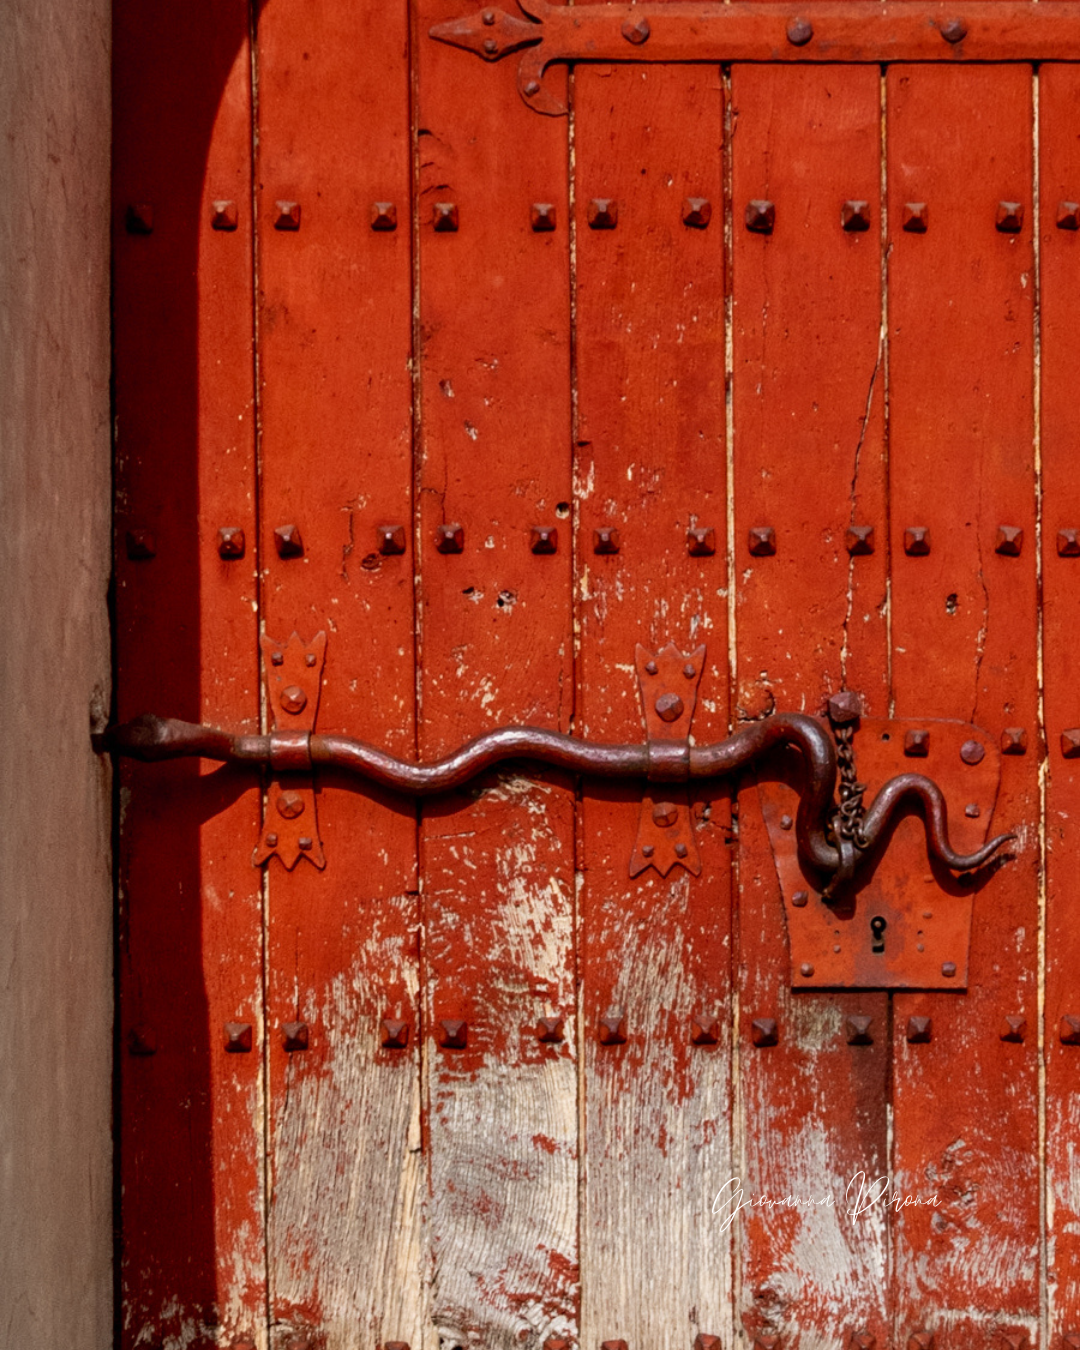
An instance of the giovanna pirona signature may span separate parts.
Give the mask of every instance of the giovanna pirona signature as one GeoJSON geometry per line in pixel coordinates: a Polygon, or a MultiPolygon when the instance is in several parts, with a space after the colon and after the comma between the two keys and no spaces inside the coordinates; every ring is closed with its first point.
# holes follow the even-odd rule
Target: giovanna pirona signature
{"type": "MultiPolygon", "coordinates": [[[[837,1208],[837,1198],[831,1194],[813,1195],[771,1195],[767,1193],[746,1197],[740,1177],[731,1177],[715,1194],[712,1204],[712,1214],[722,1217],[721,1231],[725,1231],[742,1209],[771,1210],[837,1208]]],[[[850,1218],[856,1220],[865,1213],[876,1208],[893,1208],[896,1212],[913,1207],[938,1207],[939,1201],[936,1193],[931,1196],[908,1195],[896,1188],[889,1176],[885,1175],[869,1180],[864,1171],[857,1171],[847,1184],[842,1202],[850,1218]]]]}

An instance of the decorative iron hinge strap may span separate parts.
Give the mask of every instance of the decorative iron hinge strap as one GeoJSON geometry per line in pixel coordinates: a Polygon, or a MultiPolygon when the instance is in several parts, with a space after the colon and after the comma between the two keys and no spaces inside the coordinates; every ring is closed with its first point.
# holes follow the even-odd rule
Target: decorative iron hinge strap
{"type": "Polygon", "coordinates": [[[567,112],[563,98],[543,84],[545,72],[553,63],[650,61],[705,63],[736,62],[886,63],[891,62],[1025,62],[1080,59],[1080,5],[1071,0],[963,0],[956,4],[928,5],[912,0],[827,0],[797,5],[738,0],[727,3],[602,4],[552,5],[540,0],[517,0],[524,19],[494,7],[431,28],[430,38],[475,52],[490,63],[519,50],[518,88],[528,107],[551,116],[567,112]]]}
{"type": "MultiPolygon", "coordinates": [[[[820,720],[803,714],[776,714],[748,726],[720,742],[702,747],[689,744],[689,725],[705,648],[685,656],[670,646],[655,654],[638,649],[639,678],[650,738],[643,744],[592,743],[558,732],[527,726],[504,727],[476,738],[443,759],[425,765],[406,762],[351,737],[285,728],[268,735],[233,734],[216,728],[148,715],[109,729],[96,740],[97,748],[149,762],[189,756],[266,766],[276,774],[303,773],[326,766],[408,795],[427,796],[461,787],[482,772],[510,759],[531,759],[580,775],[678,783],[730,776],[753,765],[780,746],[794,746],[801,754],[803,777],[796,826],[799,859],[823,878],[822,894],[831,896],[833,884],[847,881],[886,836],[890,823],[904,808],[914,805],[922,811],[930,857],[954,870],[966,871],[983,865],[1011,835],[1000,835],[969,855],[958,854],[949,842],[945,796],[934,782],[920,774],[900,774],[883,785],[861,819],[865,849],[845,848],[833,831],[838,763],[835,741],[820,720]],[[671,729],[669,735],[653,735],[657,722],[671,729]]],[[[677,846],[692,839],[689,820],[674,802],[675,820],[651,820],[664,835],[653,836],[643,825],[631,867],[654,865],[665,871],[677,861],[695,871],[689,852],[681,854],[677,846]],[[661,837],[670,854],[655,851],[661,837]],[[653,855],[643,852],[653,842],[653,855]]],[[[295,699],[284,685],[277,696],[295,699]]],[[[659,804],[649,798],[650,813],[659,804]]]]}

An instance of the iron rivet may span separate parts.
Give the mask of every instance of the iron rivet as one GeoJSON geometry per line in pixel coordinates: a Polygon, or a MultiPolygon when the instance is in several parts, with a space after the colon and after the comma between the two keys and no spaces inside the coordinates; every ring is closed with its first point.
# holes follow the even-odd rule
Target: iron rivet
{"type": "Polygon", "coordinates": [[[995,551],[1001,555],[1014,557],[1020,555],[1023,546],[1024,530],[1019,527],[998,525],[995,551]]]}
{"type": "Polygon", "coordinates": [[[756,1018],[751,1021],[751,1041],[757,1047],[762,1048],[770,1046],[775,1046],[778,1042],[778,1029],[775,1019],[767,1018],[756,1018]]]}
{"type": "Polygon", "coordinates": [[[786,30],[786,35],[789,42],[796,47],[801,47],[807,44],[813,37],[813,27],[809,21],[801,17],[796,17],[789,21],[786,30]]]}
{"type": "Polygon", "coordinates": [[[1074,1045],[1080,1045],[1080,1017],[1067,1014],[1062,1016],[1060,1026],[1060,1039],[1063,1044],[1074,1045]]]}
{"type": "Polygon", "coordinates": [[[278,843],[278,834],[271,832],[266,835],[265,840],[267,846],[272,849],[277,847],[278,843]]]}
{"type": "Polygon", "coordinates": [[[845,546],[850,556],[861,556],[873,554],[874,550],[874,527],[867,525],[850,525],[845,532],[845,546]]]}
{"type": "Polygon", "coordinates": [[[932,1019],[927,1016],[912,1016],[908,1018],[906,1038],[909,1043],[929,1043],[932,1037],[932,1019]]]}
{"type": "Polygon", "coordinates": [[[301,207],[299,203],[294,201],[277,201],[275,204],[276,214],[274,222],[274,228],[279,231],[287,231],[294,232],[299,230],[301,218],[301,207]]]}
{"type": "Polygon", "coordinates": [[[1016,1043],[1021,1043],[1025,1040],[1027,1026],[1025,1017],[1018,1015],[1007,1015],[1004,1020],[1004,1026],[1000,1034],[1000,1039],[1007,1042],[1016,1043]]]}
{"type": "Polygon", "coordinates": [[[252,1049],[252,1025],[246,1023],[230,1022],[225,1024],[226,1043],[225,1048],[228,1053],[249,1053],[252,1049]]]}
{"type": "Polygon", "coordinates": [[[558,1043],[564,1041],[564,1020],[562,1016],[557,1015],[550,1017],[541,1017],[538,1024],[537,1033],[538,1040],[544,1043],[558,1043]]]}
{"type": "Polygon", "coordinates": [[[222,200],[212,202],[211,227],[215,230],[228,232],[235,231],[238,225],[238,210],[235,201],[222,200]]]}
{"type": "Polygon", "coordinates": [[[396,203],[381,201],[372,203],[371,212],[371,229],[377,232],[391,232],[397,229],[397,214],[396,203]]]}
{"type": "Polygon", "coordinates": [[[745,211],[745,221],[746,227],[749,231],[766,235],[771,235],[774,229],[775,221],[775,206],[773,202],[763,199],[752,199],[748,204],[745,211]]]}
{"type": "Polygon", "coordinates": [[[812,964],[808,963],[803,963],[800,967],[800,973],[803,977],[808,978],[812,977],[814,973],[814,968],[812,964]]]}
{"type": "Polygon", "coordinates": [[[246,543],[244,531],[238,527],[221,527],[218,532],[218,554],[224,560],[234,560],[244,557],[246,543]]]}
{"type": "Polygon", "coordinates": [[[156,555],[156,540],[152,531],[145,529],[133,529],[126,532],[126,551],[128,559],[142,561],[153,559],[156,555]]]}
{"type": "Polygon", "coordinates": [[[483,11],[482,16],[482,21],[485,26],[493,26],[496,21],[496,15],[494,11],[489,9],[483,11]]]}
{"type": "Polygon", "coordinates": [[[382,1048],[393,1049],[402,1049],[407,1048],[410,1029],[410,1024],[406,1021],[399,1020],[383,1019],[381,1023],[382,1034],[381,1039],[382,1048]]]}
{"type": "Polygon", "coordinates": [[[290,685],[281,690],[279,698],[280,706],[287,712],[291,714],[299,714],[307,705],[307,694],[298,685],[290,685]]]}
{"type": "Polygon", "coordinates": [[[433,227],[436,232],[457,232],[459,225],[459,215],[456,203],[448,202],[436,202],[433,206],[433,227]]]}
{"type": "Polygon", "coordinates": [[[531,206],[530,215],[531,228],[535,232],[550,232],[556,229],[556,209],[553,203],[535,203],[531,206]]]}
{"type": "Polygon", "coordinates": [[[906,757],[928,757],[930,742],[930,732],[926,730],[908,730],[905,734],[903,752],[906,757]]]}
{"type": "Polygon", "coordinates": [[[829,718],[834,724],[842,726],[852,724],[858,720],[862,714],[861,698],[857,692],[849,690],[842,690],[829,697],[827,708],[829,718]]]}
{"type": "Polygon", "coordinates": [[[535,96],[540,90],[540,83],[534,79],[528,81],[524,87],[524,92],[529,96],[535,96]]]}
{"type": "Polygon", "coordinates": [[[1062,754],[1064,758],[1069,759],[1080,757],[1080,728],[1068,728],[1062,732],[1060,740],[1062,754]]]}
{"type": "Polygon", "coordinates": [[[715,529],[708,527],[702,528],[690,528],[687,533],[687,543],[688,553],[692,556],[712,556],[716,553],[715,529]]]}
{"type": "Polygon", "coordinates": [[[282,1025],[281,1030],[284,1049],[289,1052],[300,1051],[306,1051],[309,1046],[309,1029],[306,1023],[300,1022],[289,1022],[282,1025]]]}
{"type": "Polygon", "coordinates": [[[309,667],[314,667],[316,664],[317,658],[314,653],[309,652],[305,656],[305,664],[309,667]]]}
{"type": "Polygon", "coordinates": [[[646,672],[651,675],[656,675],[658,672],[658,668],[657,664],[654,660],[650,660],[646,663],[645,668],[646,672]]]}
{"type": "Polygon", "coordinates": [[[953,978],[956,974],[957,968],[955,962],[947,961],[941,965],[941,973],[944,978],[953,978]]]}
{"type": "Polygon", "coordinates": [[[851,1015],[846,1018],[846,1039],[848,1044],[857,1045],[867,1045],[872,1043],[872,1038],[870,1034],[870,1027],[873,1020],[871,1016],[863,1015],[851,1015]]]}
{"type": "Polygon", "coordinates": [[[556,553],[558,536],[556,527],[532,527],[530,533],[530,549],[532,553],[549,555],[556,553]]]}
{"type": "Polygon", "coordinates": [[[688,848],[686,844],[682,842],[679,842],[674,845],[674,852],[677,858],[683,859],[687,857],[688,853],[688,848]]]}
{"type": "Polygon", "coordinates": [[[902,228],[905,232],[923,234],[927,232],[928,224],[928,213],[927,204],[923,202],[904,203],[902,210],[902,228]]]}
{"type": "MultiPolygon", "coordinates": [[[[706,1017],[702,1015],[694,1015],[691,1019],[691,1042],[696,1045],[713,1045],[717,1043],[719,1038],[719,1019],[706,1017]]],[[[711,1342],[716,1338],[699,1336],[698,1341],[705,1340],[711,1342]]]]}
{"type": "Polygon", "coordinates": [[[1022,230],[1024,215],[1024,208],[1022,203],[1009,201],[1000,201],[997,207],[995,219],[996,228],[1000,233],[1017,234],[1022,230]]]}
{"type": "Polygon", "coordinates": [[[976,803],[970,803],[965,806],[965,815],[967,818],[976,819],[980,817],[981,813],[980,806],[976,803]]]}
{"type": "Polygon", "coordinates": [[[498,42],[493,38],[486,38],[483,43],[483,48],[486,54],[492,55],[498,52],[498,42]]]}
{"type": "Polygon", "coordinates": [[[1057,208],[1056,223],[1058,229],[1074,231],[1080,230],[1080,203],[1060,201],[1057,208]]]}
{"type": "Polygon", "coordinates": [[[644,844],[641,850],[643,856],[651,858],[655,852],[655,847],[651,844],[644,844]]]}
{"type": "Polygon", "coordinates": [[[587,209],[587,222],[590,228],[595,230],[614,229],[618,222],[618,203],[613,199],[596,198],[590,200],[587,209]]]}
{"type": "Polygon", "coordinates": [[[942,23],[940,29],[943,39],[951,44],[957,44],[965,38],[968,32],[966,24],[960,18],[951,18],[942,23]]]}
{"type": "Polygon", "coordinates": [[[683,671],[684,677],[688,679],[695,679],[697,672],[696,668],[693,664],[689,663],[684,666],[683,671]]]}
{"type": "Polygon", "coordinates": [[[437,550],[443,554],[459,554],[463,552],[464,532],[461,524],[454,522],[437,526],[435,542],[437,550]]]}
{"type": "Polygon", "coordinates": [[[128,1036],[128,1053],[133,1056],[140,1057],[147,1057],[155,1054],[157,1047],[156,1035],[153,1029],[143,1023],[132,1028],[128,1036]]]}
{"type": "Polygon", "coordinates": [[[985,747],[977,740],[968,740],[963,743],[960,752],[960,757],[965,764],[976,765],[982,761],[985,755],[985,747]]]}
{"type": "Polygon", "coordinates": [[[618,554],[621,544],[619,530],[612,528],[605,527],[594,530],[594,554],[618,554]]]}
{"type": "Polygon", "coordinates": [[[436,1031],[437,1041],[440,1047],[444,1049],[462,1049],[467,1048],[468,1027],[466,1020],[454,1019],[443,1019],[438,1022],[436,1031]]]}
{"type": "Polygon", "coordinates": [[[798,890],[793,893],[791,897],[792,906],[801,908],[807,905],[809,897],[809,893],[805,890],[798,890]]]}
{"type": "Polygon", "coordinates": [[[1004,755],[1022,755],[1026,753],[1027,747],[1027,731],[1023,728],[1005,728],[1002,733],[1001,742],[1001,750],[1004,755]]]}
{"type": "Polygon", "coordinates": [[[772,526],[751,527],[748,536],[748,546],[750,554],[754,556],[770,556],[776,553],[775,537],[775,531],[772,526]]]}
{"type": "Polygon", "coordinates": [[[694,228],[703,229],[707,227],[711,219],[711,203],[708,198],[694,197],[689,197],[684,200],[682,212],[682,220],[685,225],[694,228]]]}
{"type": "Polygon", "coordinates": [[[384,556],[399,555],[405,553],[406,545],[405,527],[401,525],[384,525],[376,527],[379,553],[384,556]]]}
{"type": "Polygon", "coordinates": [[[929,528],[924,527],[910,527],[904,530],[904,551],[909,556],[925,556],[929,554],[931,549],[929,528]]]}
{"type": "Polygon", "coordinates": [[[653,822],[660,826],[667,827],[674,825],[678,817],[677,807],[674,803],[663,801],[654,804],[652,814],[653,822]]]}
{"type": "Polygon", "coordinates": [[[273,666],[280,667],[284,661],[284,654],[279,651],[274,651],[271,656],[271,662],[273,666]]]}
{"type": "Polygon", "coordinates": [[[657,715],[664,721],[670,723],[676,721],[684,714],[684,703],[678,695],[669,692],[657,696],[654,705],[657,715]]]}
{"type": "Polygon", "coordinates": [[[600,1043],[604,1045],[613,1045],[625,1043],[626,1037],[624,1014],[620,1011],[600,1018],[598,1035],[600,1043]]]}
{"type": "Polygon", "coordinates": [[[126,211],[125,222],[127,233],[135,235],[148,235],[153,232],[154,218],[153,205],[146,203],[129,205],[126,211]]]}
{"type": "Polygon", "coordinates": [[[304,800],[300,793],[291,790],[281,793],[277,800],[277,810],[282,817],[288,819],[294,819],[300,816],[305,808],[304,800]]]}
{"type": "Polygon", "coordinates": [[[792,828],[793,821],[791,816],[786,814],[781,816],[780,821],[780,828],[786,831],[792,828]]]}
{"type": "Polygon", "coordinates": [[[860,200],[845,200],[841,208],[841,223],[843,231],[851,233],[859,233],[868,231],[870,227],[870,207],[868,201],[860,200]]]}
{"type": "Polygon", "coordinates": [[[1057,551],[1059,556],[1068,557],[1080,556],[1080,531],[1073,528],[1063,528],[1058,531],[1057,540],[1057,551]]]}
{"type": "Polygon", "coordinates": [[[296,525],[289,524],[277,527],[274,532],[276,550],[280,558],[285,559],[294,558],[303,554],[304,548],[300,532],[296,525]]]}
{"type": "Polygon", "coordinates": [[[312,849],[314,841],[312,837],[302,836],[297,841],[300,849],[304,851],[308,851],[312,849]]]}
{"type": "Polygon", "coordinates": [[[632,22],[628,20],[621,27],[622,36],[629,42],[635,45],[641,45],[649,38],[651,30],[647,19],[642,18],[632,22]]]}

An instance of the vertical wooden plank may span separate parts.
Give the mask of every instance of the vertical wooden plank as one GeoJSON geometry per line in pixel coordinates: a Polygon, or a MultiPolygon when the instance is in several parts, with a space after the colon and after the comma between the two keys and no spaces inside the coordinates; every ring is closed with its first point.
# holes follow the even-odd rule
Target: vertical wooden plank
{"type": "MultiPolygon", "coordinates": [[[[415,749],[411,513],[411,309],[409,99],[407,6],[277,0],[260,14],[258,43],[259,102],[258,225],[264,632],[278,639],[327,633],[327,652],[317,726],[349,733],[409,758],[415,749]],[[274,531],[289,524],[299,529],[302,553],[280,557],[274,531]],[[378,526],[400,525],[404,553],[380,552],[378,526]]],[[[417,1055],[416,834],[412,802],[319,776],[318,823],[327,862],[322,872],[302,858],[292,873],[269,861],[268,1003],[271,1197],[269,1240],[271,1314],[282,1344],[297,1333],[330,1350],[420,1339],[418,1299],[419,1076],[417,1055]],[[408,1022],[408,1044],[401,1050],[384,1046],[383,1019],[408,1022]],[[287,1051],[282,1026],[305,1023],[309,1048],[287,1051]]]]}
{"type": "MultiPolygon", "coordinates": [[[[1080,775],[1064,751],[1072,749],[1072,737],[1063,735],[1080,724],[1077,696],[1080,678],[1074,635],[1077,623],[1077,553],[1070,531],[1080,531],[1080,468],[1075,451],[1075,335],[1080,317],[1078,233],[1074,202],[1080,200],[1080,150],[1075,131],[1075,107],[1080,88],[1080,71],[1075,65],[1045,65],[1039,71],[1039,191],[1041,386],[1044,707],[1047,747],[1045,818],[1046,878],[1045,950],[1046,1180],[1047,1287],[1050,1347],[1060,1347],[1062,1337],[1080,1330],[1080,1289],[1070,1273],[1080,1259],[1080,1196],[1076,1191],[1075,1144],[1080,1117],[1076,1043],[1061,1038],[1072,1034],[1072,1025],[1062,1019],[1080,1016],[1075,993],[1075,972],[1080,961],[1080,937],[1074,915],[1075,863],[1080,822],[1080,775]]],[[[1035,726],[1027,726],[1024,754],[1036,759],[1042,749],[1035,726]]],[[[1035,1040],[1034,1007],[1028,1007],[1028,1038],[1035,1040]]]]}
{"type": "MultiPolygon", "coordinates": [[[[889,233],[890,449],[893,563],[893,665],[897,714],[971,720],[999,738],[1007,727],[1037,726],[1035,489],[1033,455],[1032,77],[1029,67],[1006,68],[892,68],[886,85],[889,233]],[[905,203],[926,202],[925,233],[903,229],[905,203]],[[905,553],[905,530],[928,528],[930,553],[905,553]],[[1020,554],[998,551],[1000,526],[1024,530],[1020,554]],[[1002,202],[1019,202],[1025,217],[1016,233],[995,226],[1009,223],[1002,202]]],[[[950,1350],[999,1331],[1038,1334],[1037,1068],[1036,1027],[1039,851],[1037,755],[1005,756],[992,829],[1016,830],[1011,862],[977,879],[967,992],[897,996],[895,1006],[894,1174],[899,1191],[937,1193],[938,1207],[905,1210],[896,1223],[897,1341],[922,1328],[934,1333],[936,1350],[950,1350]],[[933,1040],[914,1057],[901,1042],[910,1014],[932,1016],[933,1040]],[[1008,1015],[1025,1015],[1031,1031],[1023,1044],[1000,1038],[1008,1015]]],[[[956,765],[961,794],[949,793],[952,810],[962,810],[962,764],[956,765]]]]}
{"type": "MultiPolygon", "coordinates": [[[[577,398],[576,477],[577,495],[576,607],[580,636],[577,732],[591,740],[642,741],[645,729],[634,664],[638,642],[655,651],[670,641],[685,653],[707,646],[693,731],[698,744],[723,738],[728,729],[724,362],[723,92],[718,68],[646,66],[580,67],[574,77],[577,398]],[[714,532],[715,555],[690,556],[686,536],[696,527],[714,532]],[[707,199],[712,215],[707,227],[684,223],[687,198],[707,199]],[[619,553],[596,552],[596,531],[618,530],[619,553]],[[615,227],[603,227],[607,199],[618,209],[615,227]]],[[[586,1152],[582,1209],[583,1345],[625,1339],[633,1350],[651,1346],[689,1347],[697,1335],[731,1337],[729,1231],[709,1215],[713,1194],[730,1175],[730,801],[725,787],[668,788],[675,802],[689,802],[704,870],[695,878],[679,864],[663,879],[651,868],[631,881],[629,869],[646,784],[608,789],[588,782],[581,798],[581,1032],[586,1152]],[[625,1020],[625,1042],[600,1044],[601,1018],[625,1020]],[[692,1044],[694,1016],[711,1028],[714,1044],[692,1044]]]]}
{"type": "MultiPolygon", "coordinates": [[[[859,691],[866,715],[887,715],[884,374],[881,290],[880,88],[877,68],[737,66],[732,72],[733,148],[734,563],[738,645],[737,711],[743,720],[781,711],[821,712],[829,694],[843,687],[859,691]],[[765,200],[775,217],[770,234],[761,230],[765,200]],[[774,553],[760,552],[764,529],[774,553]]],[[[848,1184],[861,1172],[872,1181],[887,1171],[888,996],[881,992],[792,992],[784,905],[756,792],[740,797],[740,1174],[747,1197],[792,1195],[832,1201],[785,1210],[751,1209],[737,1220],[742,1241],[737,1311],[750,1335],[798,1337],[800,1345],[837,1346],[864,1330],[884,1344],[887,1338],[886,1212],[881,1205],[853,1219],[848,1184]],[[848,1044],[849,1016],[870,1016],[872,1044],[848,1044]],[[763,1018],[777,1022],[777,1045],[755,1045],[753,1022],[763,1018]]]]}
{"type": "MultiPolygon", "coordinates": [[[[115,336],[117,479],[116,628],[120,720],[148,710],[250,731],[258,726],[255,602],[254,419],[252,414],[251,121],[247,5],[229,2],[145,8],[121,3],[115,11],[115,336]],[[221,528],[243,531],[245,556],[227,559],[218,554],[221,528]],[[235,229],[214,229],[215,201],[229,201],[235,229]]],[[[247,772],[187,764],[122,767],[120,855],[120,1144],[122,1344],[202,1344],[250,1332],[265,1344],[262,1171],[262,959],[260,886],[248,852],[258,826],[258,786],[247,772]],[[245,1050],[230,1054],[226,1024],[246,1024],[245,1050]]]]}
{"type": "MultiPolygon", "coordinates": [[[[462,0],[421,0],[416,7],[419,142],[420,418],[418,557],[421,580],[421,755],[430,760],[483,731],[514,722],[568,730],[573,708],[570,576],[569,240],[566,121],[539,117],[525,108],[511,80],[478,78],[452,49],[426,38],[431,24],[460,16],[462,0]],[[438,531],[457,524],[463,532],[460,553],[438,551],[438,531]],[[554,530],[545,544],[534,530],[554,530]]],[[[573,792],[564,775],[507,769],[446,800],[424,803],[421,828],[427,1073],[429,1345],[537,1348],[548,1336],[576,1339],[578,1316],[577,1183],[578,1166],[573,943],[573,792]],[[559,1040],[544,1042],[538,1037],[541,1017],[562,1018],[559,1040]],[[466,1022],[465,1046],[448,1045],[447,1023],[466,1022]]]]}

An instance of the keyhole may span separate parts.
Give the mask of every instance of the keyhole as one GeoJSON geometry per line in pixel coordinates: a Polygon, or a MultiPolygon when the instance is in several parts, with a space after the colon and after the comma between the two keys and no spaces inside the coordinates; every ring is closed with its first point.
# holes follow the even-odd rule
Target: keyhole
{"type": "Polygon", "coordinates": [[[871,920],[871,928],[873,936],[872,951],[875,953],[884,953],[885,948],[884,935],[887,924],[886,918],[879,916],[874,916],[871,920]]]}

